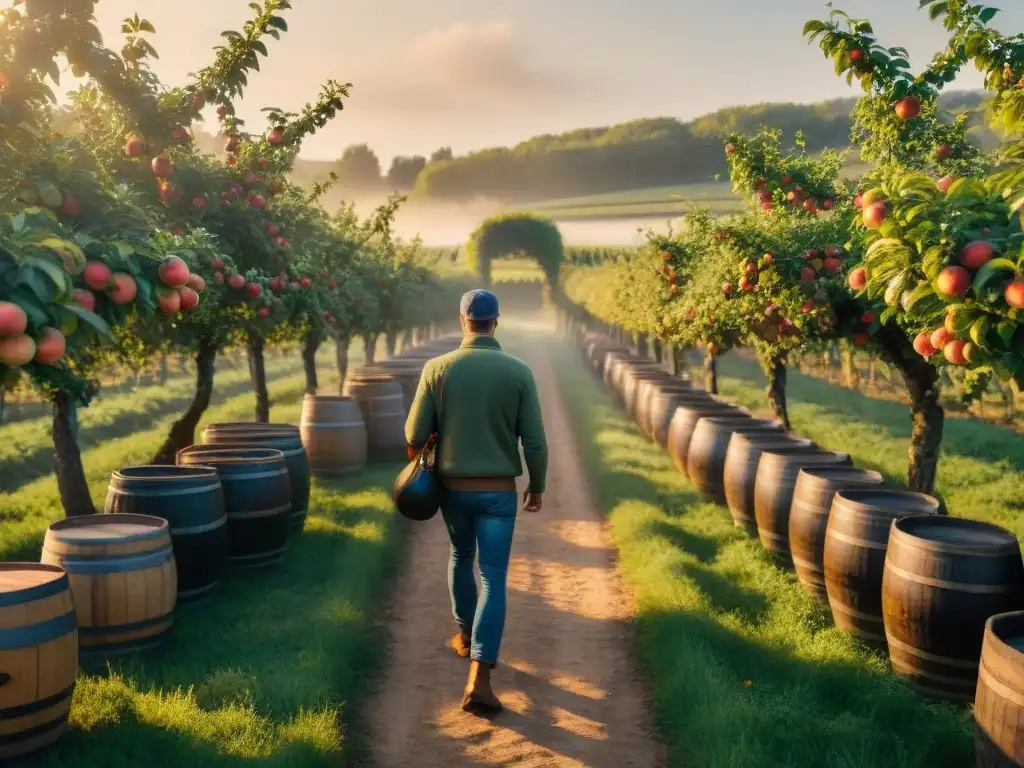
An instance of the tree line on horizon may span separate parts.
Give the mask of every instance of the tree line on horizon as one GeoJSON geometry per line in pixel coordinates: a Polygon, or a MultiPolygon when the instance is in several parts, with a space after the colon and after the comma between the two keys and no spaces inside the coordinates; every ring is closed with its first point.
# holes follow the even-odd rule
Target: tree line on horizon
{"type": "MultiPolygon", "coordinates": [[[[336,186],[346,194],[380,194],[394,189],[428,201],[467,202],[477,198],[491,198],[516,203],[709,181],[728,171],[720,149],[722,137],[733,132],[753,132],[763,126],[782,131],[785,142],[794,142],[799,130],[809,151],[847,147],[855,99],[839,99],[808,104],[772,103],[724,108],[689,122],[667,117],[641,119],[606,127],[581,128],[559,134],[540,134],[511,147],[494,147],[455,157],[450,147],[441,147],[430,155],[395,156],[386,172],[376,152],[366,142],[348,146],[336,162],[297,159],[292,176],[299,182],[322,182],[333,173],[336,186]]],[[[962,112],[970,113],[971,138],[987,150],[998,145],[999,139],[984,122],[983,93],[974,91],[946,93],[940,103],[950,119],[962,112]]],[[[207,135],[204,139],[215,144],[219,139],[207,135]]]]}

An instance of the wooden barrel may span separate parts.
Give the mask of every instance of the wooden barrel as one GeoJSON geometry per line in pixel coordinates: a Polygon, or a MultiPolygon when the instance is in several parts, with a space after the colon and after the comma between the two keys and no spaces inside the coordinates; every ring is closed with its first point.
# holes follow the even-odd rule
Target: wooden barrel
{"type": "Polygon", "coordinates": [[[667,375],[660,365],[648,359],[638,360],[625,358],[616,360],[612,365],[611,374],[611,388],[621,405],[626,406],[626,390],[631,387],[630,380],[642,374],[654,375],[663,377],[667,375]]]}
{"type": "Polygon", "coordinates": [[[78,667],[78,639],[76,615],[68,577],[62,569],[52,565],[33,563],[0,563],[0,765],[10,765],[53,744],[68,730],[68,719],[78,667]]]}
{"type": "Polygon", "coordinates": [[[693,390],[687,382],[673,380],[662,384],[652,389],[644,405],[643,418],[645,422],[642,426],[646,434],[663,448],[667,446],[669,429],[671,421],[677,407],[685,403],[721,404],[702,390],[693,390]]]}
{"type": "Polygon", "coordinates": [[[178,452],[178,463],[182,465],[201,465],[216,468],[222,484],[228,524],[229,545],[228,564],[231,568],[258,568],[277,564],[283,556],[291,522],[291,490],[285,459],[281,451],[265,448],[230,448],[220,445],[196,445],[178,452]]]}
{"type": "Polygon", "coordinates": [[[679,392],[684,400],[692,393],[689,383],[667,375],[665,377],[647,378],[640,380],[637,385],[636,399],[634,408],[636,422],[644,436],[650,439],[654,440],[652,406],[656,396],[679,392]]]}
{"type": "Polygon", "coordinates": [[[894,671],[922,692],[942,698],[964,701],[973,701],[978,683],[978,671],[985,623],[992,615],[1024,609],[1024,569],[1018,540],[1012,532],[990,523],[946,516],[928,515],[901,518],[892,522],[882,582],[882,605],[885,634],[894,671]]]}
{"type": "Polygon", "coordinates": [[[400,401],[402,397],[402,389],[400,384],[389,374],[366,372],[349,374],[344,385],[343,394],[353,398],[359,406],[364,422],[368,424],[370,416],[370,402],[372,398],[392,396],[397,395],[400,401]]]}
{"type": "Polygon", "coordinates": [[[727,450],[733,434],[738,433],[748,435],[782,435],[783,425],[778,422],[767,422],[742,415],[721,416],[703,416],[699,418],[690,439],[687,452],[687,475],[696,489],[721,504],[726,503],[724,487],[724,468],[727,450]]]}
{"type": "Polygon", "coordinates": [[[203,432],[204,444],[228,448],[267,448],[281,451],[285,458],[291,492],[292,509],[290,526],[293,533],[299,533],[303,530],[308,513],[311,484],[311,473],[309,459],[298,428],[293,432],[280,431],[264,432],[256,430],[247,430],[211,433],[203,432]]]}
{"type": "Polygon", "coordinates": [[[361,370],[367,373],[381,374],[390,377],[399,384],[402,392],[402,407],[407,414],[411,409],[422,373],[424,362],[415,360],[405,360],[396,358],[366,366],[361,370]]]}
{"type": "Polygon", "coordinates": [[[125,653],[149,650],[162,644],[172,625],[177,594],[177,572],[168,522],[164,518],[131,514],[101,514],[66,519],[50,524],[44,539],[41,562],[65,569],[69,578],[79,629],[78,643],[82,659],[92,662],[125,653]]]}
{"type": "Polygon", "coordinates": [[[761,543],[781,566],[793,567],[789,541],[789,516],[798,474],[802,468],[841,465],[851,465],[850,455],[842,452],[833,452],[798,446],[783,448],[773,448],[762,453],[756,474],[754,494],[755,518],[761,543]]]}
{"type": "Polygon", "coordinates": [[[179,603],[206,598],[220,581],[226,566],[228,550],[228,532],[222,484],[215,469],[208,467],[145,465],[124,468],[113,473],[109,484],[105,507],[106,514],[135,514],[155,516],[168,521],[177,570],[179,603]]]}
{"type": "Polygon", "coordinates": [[[1024,765],[1024,612],[1018,611],[991,616],[986,623],[982,646],[974,709],[975,750],[978,768],[1018,768],[1024,765]]]}
{"type": "Polygon", "coordinates": [[[366,467],[368,450],[366,425],[359,406],[352,398],[344,396],[305,395],[301,419],[302,441],[307,452],[311,474],[315,476],[343,476],[357,473],[366,467]]]}
{"type": "Polygon", "coordinates": [[[298,426],[292,424],[278,423],[238,422],[230,422],[226,423],[211,423],[204,428],[201,437],[203,443],[215,442],[215,436],[225,433],[254,432],[266,433],[270,432],[279,433],[288,433],[298,435],[300,431],[298,426]]]}
{"type": "Polygon", "coordinates": [[[938,514],[939,502],[930,496],[913,492],[878,489],[840,489],[835,493],[827,524],[822,562],[827,596],[836,627],[857,635],[867,642],[884,648],[885,638],[882,615],[882,580],[891,525],[894,519],[911,515],[938,514]]]}
{"type": "Polygon", "coordinates": [[[798,581],[811,596],[823,603],[828,601],[824,573],[824,553],[826,533],[829,515],[836,492],[842,489],[871,488],[881,486],[883,479],[880,473],[851,467],[818,467],[801,469],[798,475],[789,516],[789,540],[793,564],[798,581]]]}
{"type": "Polygon", "coordinates": [[[737,432],[730,438],[723,473],[726,502],[730,510],[735,526],[742,528],[752,538],[758,538],[758,530],[755,515],[755,485],[758,466],[763,451],[767,450],[797,446],[807,448],[814,447],[810,440],[802,438],[795,438],[785,435],[767,435],[737,432]]]}
{"type": "Polygon", "coordinates": [[[752,425],[753,421],[745,410],[726,403],[714,401],[710,402],[680,402],[675,409],[670,420],[666,440],[666,450],[672,458],[677,470],[685,476],[688,472],[688,452],[693,433],[699,420],[706,416],[727,416],[747,418],[752,425]]]}
{"type": "Polygon", "coordinates": [[[627,415],[639,424],[639,413],[638,409],[642,388],[651,383],[658,383],[667,382],[670,378],[666,372],[660,369],[649,369],[645,368],[631,371],[626,373],[623,378],[623,406],[627,415]]]}
{"type": "Polygon", "coordinates": [[[370,398],[368,402],[368,414],[366,422],[368,454],[371,459],[382,461],[407,461],[407,445],[405,437],[405,428],[406,414],[401,393],[370,398]]]}

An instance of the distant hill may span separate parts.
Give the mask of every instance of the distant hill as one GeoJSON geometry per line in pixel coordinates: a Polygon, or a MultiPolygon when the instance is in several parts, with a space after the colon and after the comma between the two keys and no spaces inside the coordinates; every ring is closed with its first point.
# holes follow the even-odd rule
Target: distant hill
{"type": "MultiPolygon", "coordinates": [[[[642,119],[606,127],[581,128],[559,134],[537,135],[512,147],[495,147],[427,164],[415,179],[415,197],[427,201],[461,203],[484,198],[515,204],[708,182],[727,171],[721,140],[729,131],[755,132],[762,124],[781,130],[787,143],[802,129],[809,151],[847,147],[851,124],[850,115],[856,100],[851,98],[808,104],[776,103],[728,107],[687,122],[667,117],[642,119]]],[[[951,116],[965,111],[971,115],[971,135],[984,148],[998,147],[998,139],[983,122],[982,92],[962,91],[944,94],[940,103],[951,116]]],[[[325,180],[330,172],[339,168],[337,162],[297,160],[291,179],[305,186],[325,180]]],[[[386,183],[347,189],[343,179],[325,200],[330,204],[343,197],[383,197],[387,189],[386,183]]],[[[208,134],[198,134],[197,144],[219,154],[223,152],[223,140],[208,134]]]]}
{"type": "MultiPolygon", "coordinates": [[[[603,128],[583,128],[556,135],[538,135],[511,148],[493,148],[427,165],[416,180],[416,194],[432,199],[462,201],[483,196],[511,202],[532,201],[708,181],[727,170],[720,139],[731,131],[752,132],[765,125],[782,130],[787,143],[802,129],[809,150],[847,147],[855,98],[809,104],[776,103],[725,108],[686,123],[673,118],[644,119],[603,128]]],[[[982,116],[982,92],[953,92],[944,97],[941,104],[950,114],[971,113],[972,134],[981,146],[996,147],[999,139],[985,126],[982,116]]]]}

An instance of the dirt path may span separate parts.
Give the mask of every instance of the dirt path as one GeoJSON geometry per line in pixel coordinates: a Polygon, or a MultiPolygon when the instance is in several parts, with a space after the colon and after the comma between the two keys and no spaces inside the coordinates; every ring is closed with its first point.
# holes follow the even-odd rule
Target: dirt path
{"type": "Polygon", "coordinates": [[[448,540],[440,518],[415,529],[406,571],[401,575],[387,619],[392,642],[389,667],[369,714],[375,763],[378,768],[431,768],[442,766],[584,766],[596,768],[654,768],[663,763],[661,751],[650,734],[650,716],[630,659],[628,619],[632,608],[614,569],[614,552],[601,518],[590,499],[558,385],[550,364],[551,346],[537,340],[515,348],[533,368],[540,392],[550,451],[549,485],[542,514],[518,516],[509,577],[508,613],[500,663],[493,682],[507,710],[491,722],[464,713],[458,708],[469,664],[444,647],[454,630],[446,583],[448,540]]]}

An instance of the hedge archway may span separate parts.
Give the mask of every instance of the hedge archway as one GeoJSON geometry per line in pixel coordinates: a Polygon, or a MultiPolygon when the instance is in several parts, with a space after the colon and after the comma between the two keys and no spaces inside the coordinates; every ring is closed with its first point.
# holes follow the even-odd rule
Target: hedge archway
{"type": "Polygon", "coordinates": [[[562,263],[564,258],[564,248],[560,231],[551,219],[527,213],[507,213],[485,219],[471,235],[468,245],[469,266],[478,274],[485,286],[491,286],[491,265],[493,260],[506,256],[520,253],[534,259],[545,274],[548,290],[557,288],[562,263]]]}

